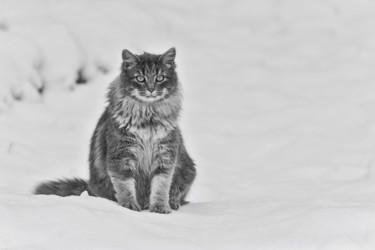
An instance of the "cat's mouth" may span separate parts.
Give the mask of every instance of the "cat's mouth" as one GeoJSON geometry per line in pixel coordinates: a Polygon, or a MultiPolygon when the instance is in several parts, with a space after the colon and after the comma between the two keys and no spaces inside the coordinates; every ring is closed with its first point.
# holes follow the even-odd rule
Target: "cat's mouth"
{"type": "Polygon", "coordinates": [[[134,96],[138,99],[145,102],[154,102],[163,99],[165,95],[165,91],[163,88],[163,91],[156,91],[151,92],[147,90],[143,91],[140,91],[136,89],[133,92],[133,96],[134,96]]]}

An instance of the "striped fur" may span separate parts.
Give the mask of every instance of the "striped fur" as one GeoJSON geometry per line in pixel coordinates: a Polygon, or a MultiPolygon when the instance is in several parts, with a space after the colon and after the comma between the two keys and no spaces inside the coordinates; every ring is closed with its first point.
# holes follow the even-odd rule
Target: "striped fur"
{"type": "Polygon", "coordinates": [[[133,55],[129,50],[124,50],[121,74],[110,85],[108,95],[108,104],[98,123],[91,140],[89,161],[90,165],[90,178],[88,183],[81,180],[43,183],[37,187],[35,194],[77,195],[85,189],[92,195],[109,199],[117,202],[122,206],[134,210],[150,209],[151,212],[164,213],[170,213],[171,209],[178,209],[180,205],[186,204],[185,198],[196,175],[196,171],[192,160],[186,151],[178,124],[178,119],[181,109],[182,95],[174,64],[175,49],[173,48],[161,55],[155,55],[147,53],[140,55],[133,55]]]}

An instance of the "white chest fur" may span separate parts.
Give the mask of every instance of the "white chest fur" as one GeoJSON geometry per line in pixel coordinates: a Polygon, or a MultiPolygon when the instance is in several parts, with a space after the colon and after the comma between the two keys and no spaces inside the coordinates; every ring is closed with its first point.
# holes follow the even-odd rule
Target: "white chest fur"
{"type": "MultiPolygon", "coordinates": [[[[120,129],[124,129],[135,136],[134,144],[129,149],[135,157],[134,168],[146,172],[150,173],[157,167],[160,160],[161,145],[160,144],[163,139],[167,137],[170,132],[175,129],[181,102],[181,96],[178,91],[173,95],[168,97],[168,101],[162,102],[162,101],[149,104],[142,103],[129,97],[115,98],[115,100],[123,100],[120,102],[115,102],[112,106],[112,116],[118,125],[120,129]]],[[[120,92],[116,91],[113,95],[119,95],[120,92]]]]}
{"type": "Polygon", "coordinates": [[[134,155],[137,159],[138,165],[137,167],[144,172],[151,173],[158,165],[158,159],[160,148],[160,144],[161,140],[167,136],[169,131],[167,131],[165,127],[161,126],[154,126],[156,127],[136,128],[133,127],[129,128],[129,132],[135,135],[136,139],[134,147],[131,150],[134,155]]]}
{"type": "Polygon", "coordinates": [[[155,143],[158,141],[159,141],[167,136],[169,131],[164,127],[162,126],[157,126],[151,127],[148,126],[144,128],[129,127],[129,132],[135,135],[141,140],[145,142],[147,141],[148,142],[155,143]]]}

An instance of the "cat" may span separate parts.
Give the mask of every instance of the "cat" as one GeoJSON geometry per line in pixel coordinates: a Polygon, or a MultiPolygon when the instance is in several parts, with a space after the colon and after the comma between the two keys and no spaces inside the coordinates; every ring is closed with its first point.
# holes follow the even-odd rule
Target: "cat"
{"type": "Polygon", "coordinates": [[[116,202],[123,207],[137,211],[148,209],[152,212],[167,214],[187,203],[186,197],[195,178],[196,172],[195,164],[186,150],[178,123],[182,99],[181,87],[175,69],[175,61],[176,51],[174,47],[163,54],[158,55],[147,53],[136,55],[125,49],[122,52],[122,65],[120,75],[110,84],[107,97],[108,104],[100,118],[91,139],[89,159],[90,169],[90,176],[88,182],[78,178],[53,181],[42,183],[36,187],[34,194],[52,194],[62,196],[79,195],[85,190],[92,196],[102,197],[116,202]]]}

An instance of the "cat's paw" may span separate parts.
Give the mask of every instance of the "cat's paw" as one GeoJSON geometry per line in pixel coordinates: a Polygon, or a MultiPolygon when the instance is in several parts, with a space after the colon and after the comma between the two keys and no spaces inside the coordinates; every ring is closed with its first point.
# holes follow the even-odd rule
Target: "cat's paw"
{"type": "Polygon", "coordinates": [[[150,206],[150,212],[165,214],[168,214],[172,212],[170,211],[172,211],[170,206],[166,204],[155,204],[150,206]]]}
{"type": "Polygon", "coordinates": [[[135,202],[123,201],[125,202],[119,202],[119,204],[123,207],[136,211],[141,211],[140,206],[135,202]]]}
{"type": "Polygon", "coordinates": [[[169,202],[171,209],[176,210],[178,210],[180,206],[181,205],[177,202],[175,201],[171,201],[169,202]]]}

